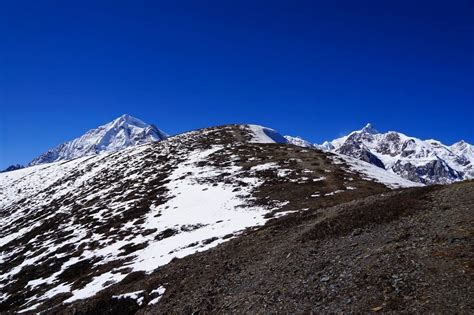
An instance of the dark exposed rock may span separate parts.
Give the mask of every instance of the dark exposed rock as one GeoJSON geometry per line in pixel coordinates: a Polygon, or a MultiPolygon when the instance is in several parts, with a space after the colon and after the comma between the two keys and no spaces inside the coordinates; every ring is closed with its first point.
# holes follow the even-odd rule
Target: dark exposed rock
{"type": "Polygon", "coordinates": [[[413,181],[427,184],[444,183],[448,183],[452,181],[462,179],[462,174],[454,170],[442,160],[438,159],[430,162],[424,165],[416,166],[410,163],[401,164],[401,162],[397,162],[392,168],[397,174],[401,174],[403,177],[413,181]]]}
{"type": "Polygon", "coordinates": [[[348,142],[339,148],[337,151],[339,153],[354,157],[384,169],[386,167],[385,166],[382,161],[373,154],[368,150],[363,147],[363,146],[356,142],[348,142]]]}

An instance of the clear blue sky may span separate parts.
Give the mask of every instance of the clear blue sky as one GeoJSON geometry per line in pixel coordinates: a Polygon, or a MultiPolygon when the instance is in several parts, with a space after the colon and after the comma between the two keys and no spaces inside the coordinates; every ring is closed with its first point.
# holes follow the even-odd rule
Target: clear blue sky
{"type": "Polygon", "coordinates": [[[0,2],[0,169],[15,162],[26,163],[47,149],[77,136],[124,113],[128,113],[151,123],[172,134],[206,126],[231,123],[256,123],[272,127],[284,134],[298,135],[314,142],[332,139],[371,122],[380,130],[396,130],[422,138],[435,138],[449,144],[461,139],[474,143],[474,2],[470,0],[430,1],[402,0],[260,1],[256,0],[176,1],[68,1],[17,0],[0,2]]]}

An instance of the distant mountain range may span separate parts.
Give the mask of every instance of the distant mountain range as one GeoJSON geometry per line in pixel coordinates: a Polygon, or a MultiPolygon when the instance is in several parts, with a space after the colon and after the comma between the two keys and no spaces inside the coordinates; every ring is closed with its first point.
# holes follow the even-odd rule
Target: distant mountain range
{"type": "MultiPolygon", "coordinates": [[[[282,136],[274,130],[267,128],[261,129],[260,140],[265,142],[270,138],[279,143],[284,143],[336,153],[362,160],[414,182],[426,184],[444,184],[462,180],[474,178],[474,146],[464,141],[460,141],[450,146],[445,145],[436,140],[423,140],[394,131],[382,133],[376,130],[371,124],[367,124],[364,128],[350,133],[349,135],[319,144],[313,144],[299,137],[287,136],[282,136]]],[[[153,125],[146,123],[141,120],[125,114],[107,124],[98,127],[73,140],[64,143],[47,151],[31,161],[28,166],[43,164],[99,154],[105,152],[113,152],[137,145],[166,139],[168,135],[153,125]]],[[[10,171],[23,168],[23,165],[13,165],[3,171],[10,171]]]]}
{"type": "Polygon", "coordinates": [[[376,130],[371,124],[367,124],[363,129],[352,132],[348,135],[331,141],[327,141],[320,145],[314,144],[297,137],[285,136],[290,143],[301,146],[315,148],[356,158],[399,175],[408,180],[425,184],[444,184],[462,180],[474,178],[474,146],[464,141],[460,141],[450,146],[444,144],[436,140],[423,140],[394,131],[382,133],[376,130]]]}

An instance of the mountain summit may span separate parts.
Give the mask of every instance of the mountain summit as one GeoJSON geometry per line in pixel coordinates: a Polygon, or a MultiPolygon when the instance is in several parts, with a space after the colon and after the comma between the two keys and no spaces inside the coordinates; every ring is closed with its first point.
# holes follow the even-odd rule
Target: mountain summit
{"type": "Polygon", "coordinates": [[[361,132],[373,134],[375,134],[379,133],[373,126],[371,123],[367,123],[365,127],[361,130],[361,132]]]}
{"type": "Polygon", "coordinates": [[[124,114],[111,122],[91,130],[80,137],[62,144],[45,152],[29,163],[29,166],[65,160],[69,160],[85,156],[99,154],[103,152],[113,152],[128,147],[150,142],[162,140],[169,136],[152,124],[148,124],[137,118],[124,114]]]}

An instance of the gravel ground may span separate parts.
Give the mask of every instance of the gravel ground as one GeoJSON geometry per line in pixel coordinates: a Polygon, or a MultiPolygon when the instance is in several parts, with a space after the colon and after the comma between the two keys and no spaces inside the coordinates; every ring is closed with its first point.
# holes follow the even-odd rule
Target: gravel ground
{"type": "MultiPolygon", "coordinates": [[[[192,313],[196,312],[213,313],[321,312],[326,313],[342,312],[443,313],[474,314],[473,265],[474,181],[470,181],[444,186],[435,186],[389,191],[328,207],[308,210],[272,220],[266,225],[208,251],[177,259],[149,275],[138,274],[90,299],[78,302],[65,309],[51,309],[49,313],[74,314],[123,314],[192,313]],[[133,299],[112,299],[111,295],[142,290],[148,292],[162,285],[167,289],[159,303],[147,307],[145,302],[141,306],[133,299]]],[[[145,293],[143,301],[147,302],[154,297],[145,293]]]]}

